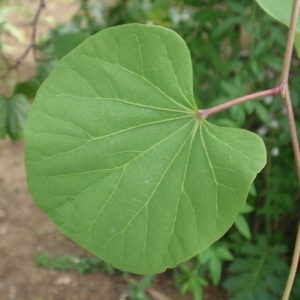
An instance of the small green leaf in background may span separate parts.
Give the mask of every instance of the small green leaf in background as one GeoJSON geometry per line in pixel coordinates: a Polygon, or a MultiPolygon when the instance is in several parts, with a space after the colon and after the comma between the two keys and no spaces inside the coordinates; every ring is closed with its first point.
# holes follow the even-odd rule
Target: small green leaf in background
{"type": "Polygon", "coordinates": [[[269,125],[270,125],[271,121],[270,120],[270,115],[268,111],[264,105],[260,102],[255,102],[255,111],[258,117],[264,124],[269,125]]]}
{"type": "Polygon", "coordinates": [[[274,56],[265,55],[262,59],[263,62],[268,66],[274,69],[274,70],[281,71],[282,67],[283,59],[278,57],[274,56]]]}
{"type": "MultiPolygon", "coordinates": [[[[198,272],[199,266],[194,266],[192,269],[184,263],[182,263],[177,266],[179,267],[174,270],[178,272],[177,273],[176,284],[180,290],[181,295],[185,295],[187,292],[191,292],[193,295],[193,299],[196,300],[202,300],[203,298],[202,287],[207,286],[209,285],[208,281],[198,272]],[[178,270],[180,270],[179,274],[178,270]]],[[[198,263],[195,264],[198,265],[198,263]]]]}
{"type": "Polygon", "coordinates": [[[243,20],[242,16],[235,16],[237,17],[232,17],[224,20],[221,24],[212,31],[211,37],[214,38],[219,38],[223,35],[230,30],[232,30],[236,24],[241,24],[243,20]]]}
{"type": "Polygon", "coordinates": [[[251,238],[251,234],[249,226],[244,216],[240,214],[236,217],[234,223],[238,230],[245,238],[249,239],[251,238]]]}
{"type": "Polygon", "coordinates": [[[216,287],[220,281],[222,269],[222,261],[230,261],[234,259],[233,255],[230,252],[227,248],[220,246],[216,246],[212,245],[200,253],[199,252],[198,259],[199,261],[202,266],[206,264],[208,264],[209,273],[213,283],[216,287]]]}
{"type": "Polygon", "coordinates": [[[119,269],[141,274],[159,273],[193,257],[217,240],[231,227],[237,215],[244,205],[251,183],[266,162],[266,152],[262,139],[255,134],[241,129],[218,127],[199,117],[193,94],[192,64],[189,51],[183,40],[174,32],[159,26],[130,24],[108,28],[89,38],[75,49],[63,57],[39,90],[29,114],[25,137],[26,165],[29,188],[38,206],[45,212],[61,231],[82,246],[119,269]]]}
{"type": "Polygon", "coordinates": [[[224,247],[216,247],[215,250],[217,257],[224,261],[229,261],[234,260],[234,257],[228,249],[224,247]]]}
{"type": "Polygon", "coordinates": [[[45,253],[39,253],[35,259],[35,267],[41,267],[49,269],[56,269],[60,271],[76,270],[80,275],[90,273],[102,272],[112,276],[115,272],[115,270],[112,266],[107,264],[98,258],[96,257],[79,257],[72,255],[63,255],[55,258],[51,258],[49,254],[45,253]]]}
{"type": "Polygon", "coordinates": [[[214,256],[213,257],[210,263],[209,268],[212,281],[214,286],[218,285],[219,282],[221,277],[222,266],[221,261],[218,257],[214,256]]]}
{"type": "Polygon", "coordinates": [[[299,58],[300,56],[300,32],[296,32],[295,39],[295,47],[297,51],[299,58]]]}
{"type": "Polygon", "coordinates": [[[240,213],[242,214],[246,214],[252,212],[254,210],[254,206],[253,206],[246,202],[240,213]]]}
{"type": "Polygon", "coordinates": [[[3,97],[0,97],[0,139],[4,139],[6,137],[7,131],[7,118],[8,106],[7,99],[3,97]]]}
{"type": "MultiPolygon", "coordinates": [[[[249,194],[250,196],[255,197],[257,196],[257,193],[254,182],[253,182],[250,187],[249,194]]],[[[245,206],[250,204],[246,203],[245,202],[245,206]]]]}
{"type": "MultiPolygon", "coordinates": [[[[246,239],[250,239],[251,237],[251,232],[248,224],[246,218],[242,215],[252,212],[254,209],[254,207],[248,203],[246,202],[244,206],[236,218],[234,223],[236,227],[242,236],[243,235],[246,239]]],[[[252,187],[254,187],[254,184],[252,184],[252,187]]],[[[251,192],[251,187],[250,190],[251,192]]]]}
{"type": "Polygon", "coordinates": [[[29,103],[25,96],[19,94],[13,96],[9,98],[0,97],[0,139],[4,139],[7,133],[12,140],[18,140],[22,138],[24,133],[24,129],[28,112],[30,107],[29,103]]]}
{"type": "Polygon", "coordinates": [[[30,105],[28,101],[24,95],[18,94],[13,96],[7,100],[8,105],[7,128],[7,132],[13,141],[14,140],[18,140],[22,138],[24,133],[24,129],[27,117],[30,107],[30,105]]]}
{"type": "Polygon", "coordinates": [[[26,98],[31,100],[35,98],[36,94],[37,91],[40,85],[40,81],[36,79],[31,79],[33,80],[30,80],[22,82],[16,84],[14,88],[14,94],[23,94],[27,97],[26,98]]]}
{"type": "Polygon", "coordinates": [[[152,275],[146,275],[138,282],[135,280],[130,280],[130,285],[131,287],[129,291],[129,295],[130,299],[135,300],[151,300],[146,294],[146,290],[150,287],[151,287],[154,276],[152,275]]]}

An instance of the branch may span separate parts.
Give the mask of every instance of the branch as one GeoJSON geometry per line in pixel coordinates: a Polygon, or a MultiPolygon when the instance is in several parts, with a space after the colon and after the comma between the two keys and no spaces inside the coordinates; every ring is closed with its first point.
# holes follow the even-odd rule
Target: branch
{"type": "Polygon", "coordinates": [[[283,85],[281,84],[274,88],[267,90],[255,93],[238,98],[227,102],[208,109],[199,110],[199,117],[202,118],[207,118],[212,115],[217,113],[228,109],[236,105],[244,103],[253,100],[268,96],[272,96],[280,94],[282,94],[283,89],[283,85]]]}
{"type": "Polygon", "coordinates": [[[297,133],[292,105],[290,94],[288,86],[287,86],[285,94],[285,106],[287,113],[289,124],[291,135],[294,153],[297,171],[298,175],[298,180],[300,184],[300,151],[298,138],[297,133]]]}
{"type": "Polygon", "coordinates": [[[41,13],[42,9],[46,7],[45,0],[40,0],[40,1],[39,5],[32,22],[32,32],[31,39],[29,44],[20,57],[16,60],[15,64],[11,65],[7,70],[1,77],[2,79],[6,78],[9,73],[13,70],[17,69],[20,64],[22,64],[22,63],[32,49],[35,57],[36,41],[36,37],[38,20],[41,13]]]}
{"type": "MultiPolygon", "coordinates": [[[[299,144],[295,122],[291,99],[289,89],[286,84],[285,101],[285,105],[287,112],[291,134],[294,153],[299,183],[300,183],[300,151],[299,144]]],[[[297,235],[293,257],[288,279],[285,288],[282,300],[288,300],[290,295],[293,284],[295,277],[299,261],[300,251],[300,223],[299,223],[297,235]]]]}
{"type": "Polygon", "coordinates": [[[172,300],[172,299],[158,291],[151,287],[147,289],[146,292],[150,295],[152,299],[159,300],[172,300]]]}
{"type": "MultiPolygon", "coordinates": [[[[284,86],[281,96],[285,99],[285,106],[287,110],[287,114],[289,122],[294,153],[298,176],[298,180],[300,184],[300,154],[299,145],[295,123],[295,120],[292,105],[290,94],[288,86],[288,80],[292,55],[297,23],[298,19],[300,4],[300,0],[294,0],[293,9],[291,18],[289,31],[286,51],[285,53],[283,69],[281,75],[280,81],[284,86]]],[[[293,284],[295,278],[297,267],[299,262],[300,248],[300,225],[299,223],[297,237],[292,262],[287,283],[284,292],[282,300],[288,300],[290,295],[293,284]]]]}
{"type": "Polygon", "coordinates": [[[299,262],[300,248],[300,224],[299,222],[295,247],[293,257],[291,268],[290,270],[288,280],[285,289],[282,299],[283,300],[288,300],[290,295],[294,280],[296,274],[297,268],[299,262]]]}
{"type": "MultiPolygon", "coordinates": [[[[292,105],[290,94],[288,86],[288,79],[293,48],[295,36],[297,22],[299,13],[300,4],[300,0],[294,0],[294,2],[288,37],[287,46],[284,60],[284,64],[281,76],[281,81],[284,85],[284,89],[281,95],[285,100],[285,105],[289,122],[294,153],[297,170],[299,184],[300,182],[300,154],[298,138],[295,124],[295,120],[292,105]]],[[[291,266],[288,278],[283,295],[282,300],[288,300],[290,295],[295,278],[298,265],[299,261],[300,249],[300,224],[299,222],[297,235],[293,257],[291,266]]]]}
{"type": "MultiPolygon", "coordinates": [[[[288,37],[287,45],[284,60],[283,67],[280,79],[280,83],[287,84],[289,75],[291,60],[293,49],[295,37],[296,28],[298,17],[300,5],[300,0],[294,0],[293,8],[292,13],[289,30],[288,37]]],[[[283,90],[282,98],[283,97],[284,99],[285,95],[285,90],[283,90]]]]}

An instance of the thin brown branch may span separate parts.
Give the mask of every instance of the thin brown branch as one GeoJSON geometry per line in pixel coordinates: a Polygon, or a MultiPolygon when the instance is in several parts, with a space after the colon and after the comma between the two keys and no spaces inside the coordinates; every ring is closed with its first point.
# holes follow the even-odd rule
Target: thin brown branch
{"type": "MultiPolygon", "coordinates": [[[[291,18],[289,31],[286,51],[285,53],[283,69],[281,74],[280,83],[284,85],[284,88],[281,95],[285,100],[285,105],[287,112],[291,134],[294,153],[298,176],[298,180],[300,184],[300,156],[299,143],[295,123],[295,119],[293,111],[291,99],[288,84],[288,80],[292,55],[297,23],[298,19],[300,4],[300,0],[294,0],[293,10],[291,18]]],[[[297,236],[293,258],[287,282],[282,299],[283,300],[288,300],[290,295],[293,284],[295,278],[297,267],[299,262],[300,248],[300,225],[299,223],[297,236]]]]}
{"type": "Polygon", "coordinates": [[[297,134],[297,130],[296,128],[294,115],[292,105],[290,94],[288,86],[287,86],[285,94],[285,106],[287,113],[291,135],[293,148],[295,159],[297,170],[299,184],[300,182],[300,154],[299,143],[297,134]]]}
{"type": "Polygon", "coordinates": [[[282,299],[283,300],[288,300],[290,295],[294,280],[296,274],[297,268],[299,262],[300,248],[300,224],[299,222],[298,228],[297,235],[294,252],[293,256],[292,263],[288,279],[285,289],[282,299]]]}
{"type": "Polygon", "coordinates": [[[172,300],[172,299],[165,295],[155,289],[151,287],[146,290],[146,291],[152,299],[157,300],[172,300]]]}
{"type": "Polygon", "coordinates": [[[29,44],[24,51],[16,61],[15,64],[11,65],[7,70],[1,77],[2,79],[6,78],[11,71],[17,69],[20,64],[22,64],[22,63],[32,49],[35,57],[36,42],[37,28],[37,26],[39,17],[41,13],[42,9],[46,7],[45,0],[40,0],[38,8],[34,16],[33,20],[31,24],[32,28],[32,32],[31,39],[29,44]]]}
{"type": "MultiPolygon", "coordinates": [[[[293,8],[292,13],[289,30],[288,37],[287,46],[286,48],[284,60],[283,67],[280,79],[280,83],[287,84],[289,75],[291,61],[294,43],[295,37],[296,28],[298,19],[300,4],[300,0],[294,0],[293,8]]],[[[284,99],[286,90],[284,88],[282,96],[284,99]]]]}
{"type": "MultiPolygon", "coordinates": [[[[285,85],[285,94],[284,92],[285,100],[285,105],[289,122],[289,126],[290,128],[293,147],[299,183],[300,183],[300,151],[294,115],[292,105],[289,89],[287,85],[285,85]]],[[[295,278],[297,267],[299,262],[300,248],[300,225],[299,223],[297,237],[294,251],[293,258],[289,275],[285,288],[282,300],[288,300],[290,295],[293,284],[295,278]]]]}
{"type": "MultiPolygon", "coordinates": [[[[289,89],[287,84],[285,86],[286,91],[285,94],[285,105],[287,113],[291,135],[294,154],[297,171],[299,184],[300,182],[300,150],[295,121],[289,89]]],[[[299,262],[300,248],[300,224],[299,222],[297,235],[293,257],[291,266],[288,279],[286,285],[282,299],[283,300],[288,300],[290,295],[294,280],[296,275],[297,267],[299,262]]]]}
{"type": "Polygon", "coordinates": [[[37,26],[39,17],[41,13],[42,9],[46,8],[45,0],[40,0],[40,2],[36,13],[32,22],[32,29],[31,44],[34,56],[35,57],[36,57],[36,53],[35,52],[36,48],[36,44],[37,26]]]}
{"type": "Polygon", "coordinates": [[[127,291],[123,291],[120,296],[119,299],[120,300],[126,300],[126,299],[129,295],[128,291],[126,290],[127,291]]]}
{"type": "Polygon", "coordinates": [[[267,90],[255,93],[238,98],[219,105],[211,108],[200,110],[199,111],[199,117],[202,118],[208,118],[208,117],[217,113],[228,109],[236,105],[244,103],[250,101],[265,97],[277,95],[282,93],[283,85],[279,85],[274,88],[267,90]]]}

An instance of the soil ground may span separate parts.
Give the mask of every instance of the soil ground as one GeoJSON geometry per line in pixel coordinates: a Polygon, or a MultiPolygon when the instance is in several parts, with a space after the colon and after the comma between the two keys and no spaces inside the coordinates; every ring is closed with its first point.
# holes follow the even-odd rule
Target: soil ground
{"type": "MultiPolygon", "coordinates": [[[[23,142],[14,142],[6,140],[0,142],[0,300],[120,300],[125,299],[130,284],[120,276],[110,276],[100,273],[79,275],[74,271],[61,272],[35,267],[34,262],[36,256],[41,252],[49,253],[53,257],[68,254],[74,254],[80,257],[91,256],[87,252],[58,231],[45,214],[39,211],[29,193],[26,182],[26,176],[24,166],[24,149],[23,142]]],[[[66,22],[78,8],[78,3],[65,0],[46,1],[47,7],[41,16],[41,21],[38,28],[39,36],[46,34],[50,27],[60,22],[66,22]]],[[[21,31],[25,38],[20,43],[8,35],[4,35],[3,40],[6,50],[10,54],[9,58],[13,60],[21,54],[28,44],[30,35],[30,20],[26,14],[16,12],[9,15],[8,19],[21,31]]],[[[152,296],[153,299],[162,300],[172,299],[193,300],[192,295],[180,296],[174,285],[170,274],[163,274],[155,277],[153,286],[154,292],[159,292],[158,296],[152,296]]],[[[38,0],[28,0],[20,1],[13,0],[9,1],[10,8],[21,4],[21,8],[33,14],[39,2],[38,0]]],[[[30,78],[34,73],[34,64],[30,56],[20,68],[21,81],[30,78]]],[[[205,289],[204,300],[222,300],[226,299],[225,292],[215,288],[209,287],[205,289]]],[[[0,86],[0,93],[5,93],[0,86]]]]}

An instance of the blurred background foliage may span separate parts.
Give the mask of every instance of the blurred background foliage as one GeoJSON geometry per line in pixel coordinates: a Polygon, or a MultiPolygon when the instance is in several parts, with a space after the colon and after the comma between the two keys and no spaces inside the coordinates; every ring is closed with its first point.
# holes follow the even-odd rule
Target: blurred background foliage
{"type": "MultiPolygon", "coordinates": [[[[36,75],[26,82],[13,82],[12,95],[0,95],[0,139],[8,135],[14,140],[22,138],[23,131],[30,101],[34,100],[37,89],[60,59],[90,36],[108,27],[128,23],[139,23],[160,25],[175,30],[185,41],[190,50],[193,63],[195,99],[199,107],[207,108],[244,95],[276,86],[282,66],[287,37],[287,28],[271,18],[252,0],[159,0],[117,0],[113,1],[77,0],[81,6],[70,22],[62,24],[50,31],[48,35],[37,42],[36,49],[42,59],[36,62],[36,75]]],[[[244,128],[255,132],[261,136],[266,145],[268,156],[267,165],[252,185],[246,206],[238,216],[233,227],[222,239],[188,262],[180,264],[173,272],[174,280],[182,294],[189,292],[193,293],[195,299],[202,299],[202,287],[209,285],[219,285],[228,291],[229,298],[241,300],[248,299],[280,299],[287,277],[299,216],[299,205],[300,195],[287,120],[282,98],[275,96],[237,106],[211,117],[210,121],[218,125],[244,128]]],[[[292,60],[290,79],[290,87],[298,130],[300,132],[300,61],[295,54],[292,60]]],[[[7,1],[0,0],[0,34],[5,30],[17,35],[18,30],[5,21],[6,7],[2,5],[7,1]]],[[[300,278],[298,274],[291,299],[300,299],[300,278]]],[[[9,64],[1,66],[2,80],[7,81],[9,64]]],[[[42,259],[38,266],[54,266],[49,257],[47,263],[42,259]]],[[[2,43],[0,42],[2,61],[8,60],[2,52],[2,43]]]]}

